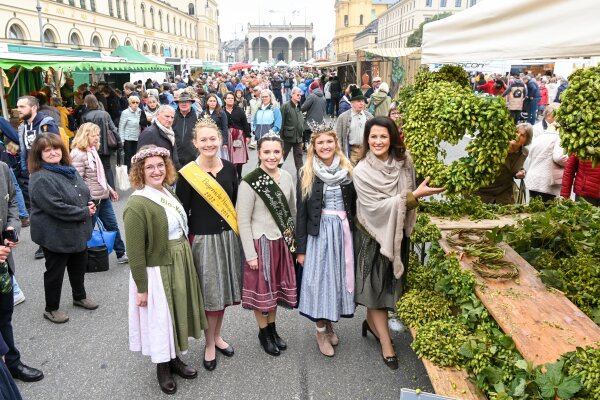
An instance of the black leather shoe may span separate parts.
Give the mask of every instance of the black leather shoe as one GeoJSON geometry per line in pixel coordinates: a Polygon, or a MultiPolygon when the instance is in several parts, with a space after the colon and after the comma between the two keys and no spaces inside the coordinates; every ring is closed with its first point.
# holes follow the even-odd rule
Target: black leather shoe
{"type": "Polygon", "coordinates": [[[232,346],[230,344],[228,347],[223,349],[218,347],[219,346],[215,346],[218,351],[222,354],[227,357],[232,357],[234,354],[234,350],[232,346]]]}
{"type": "Polygon", "coordinates": [[[39,247],[36,251],[34,255],[34,257],[37,261],[37,259],[41,259],[45,258],[44,253],[41,247],[39,247]]]}
{"type": "Polygon", "coordinates": [[[273,356],[280,356],[280,351],[278,347],[274,341],[268,326],[264,328],[260,328],[258,336],[260,342],[265,352],[273,356]]]}
{"type": "Polygon", "coordinates": [[[164,363],[157,363],[157,378],[161,389],[164,393],[168,394],[172,394],[176,393],[177,389],[175,382],[171,373],[169,361],[164,363]]]}
{"type": "Polygon", "coordinates": [[[193,379],[197,377],[197,370],[187,365],[180,359],[177,357],[171,360],[169,364],[170,364],[170,368],[171,372],[176,374],[185,379],[193,379]]]}
{"type": "Polygon", "coordinates": [[[398,364],[398,360],[396,356],[388,357],[383,356],[383,360],[386,365],[391,369],[394,370],[398,369],[399,365],[398,364]]]}
{"type": "MultiPolygon", "coordinates": [[[[213,371],[216,368],[217,364],[217,360],[216,355],[214,359],[209,361],[204,358],[206,357],[204,354],[203,364],[204,368],[209,371],[213,371]]],[[[205,355],[206,350],[206,348],[204,353],[205,355]]]]}
{"type": "Polygon", "coordinates": [[[44,377],[43,372],[37,369],[28,366],[20,362],[16,367],[10,368],[10,373],[14,379],[18,379],[24,382],[35,382],[43,379],[44,377]]]}
{"type": "Polygon", "coordinates": [[[275,343],[279,350],[283,350],[282,351],[287,349],[287,345],[285,341],[279,336],[276,330],[276,326],[274,322],[268,324],[268,327],[275,343]]]}
{"type": "Polygon", "coordinates": [[[364,320],[362,324],[362,336],[365,337],[367,336],[367,332],[370,332],[378,342],[380,341],[379,339],[371,329],[369,325],[367,320],[364,320]]]}

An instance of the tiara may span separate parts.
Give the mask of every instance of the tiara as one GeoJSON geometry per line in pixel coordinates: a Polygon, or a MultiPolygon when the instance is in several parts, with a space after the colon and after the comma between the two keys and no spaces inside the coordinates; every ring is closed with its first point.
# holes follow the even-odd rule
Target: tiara
{"type": "Polygon", "coordinates": [[[325,122],[319,123],[312,121],[307,122],[309,128],[313,134],[316,133],[322,133],[327,132],[334,131],[335,123],[335,119],[331,119],[329,122],[325,122]]]}
{"type": "Polygon", "coordinates": [[[154,146],[149,148],[143,149],[139,151],[133,156],[131,160],[132,164],[136,163],[145,159],[146,158],[155,156],[166,157],[170,157],[170,151],[162,147],[158,147],[154,146]]]}
{"type": "Polygon", "coordinates": [[[219,128],[215,122],[212,118],[209,113],[206,113],[202,115],[202,116],[197,122],[194,129],[197,129],[203,127],[207,127],[217,129],[215,130],[220,131],[219,128]]]}

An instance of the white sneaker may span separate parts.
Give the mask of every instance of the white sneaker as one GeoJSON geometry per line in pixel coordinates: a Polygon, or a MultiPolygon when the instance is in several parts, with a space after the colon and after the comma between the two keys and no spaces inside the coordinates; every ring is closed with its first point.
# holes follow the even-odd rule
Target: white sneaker
{"type": "Polygon", "coordinates": [[[14,306],[15,306],[24,302],[26,299],[23,292],[21,291],[15,296],[14,297],[14,306]]]}
{"type": "Polygon", "coordinates": [[[120,264],[127,264],[129,261],[127,254],[126,253],[119,257],[117,259],[117,263],[120,264]]]}
{"type": "Polygon", "coordinates": [[[250,149],[256,149],[257,143],[258,142],[254,141],[252,142],[248,145],[249,150],[250,149]]]}

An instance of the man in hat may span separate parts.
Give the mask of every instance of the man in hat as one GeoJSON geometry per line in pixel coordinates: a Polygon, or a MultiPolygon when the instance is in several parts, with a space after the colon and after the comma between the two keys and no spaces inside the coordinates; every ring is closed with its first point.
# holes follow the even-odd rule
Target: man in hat
{"type": "Polygon", "coordinates": [[[198,120],[198,114],[192,108],[194,100],[187,91],[182,91],[174,102],[178,105],[172,127],[175,135],[176,145],[179,160],[182,166],[196,159],[198,155],[196,147],[192,143],[194,136],[194,128],[198,120]]]}
{"type": "Polygon", "coordinates": [[[351,91],[351,108],[340,115],[336,122],[335,129],[342,150],[350,159],[354,166],[359,161],[362,151],[363,135],[366,122],[374,117],[372,114],[365,110],[366,97],[359,88],[353,87],[351,91]]]}
{"type": "Polygon", "coordinates": [[[378,92],[379,88],[380,85],[382,81],[381,77],[378,77],[378,76],[373,78],[372,83],[372,87],[368,89],[365,93],[366,100],[368,101],[373,94],[378,92]]]}

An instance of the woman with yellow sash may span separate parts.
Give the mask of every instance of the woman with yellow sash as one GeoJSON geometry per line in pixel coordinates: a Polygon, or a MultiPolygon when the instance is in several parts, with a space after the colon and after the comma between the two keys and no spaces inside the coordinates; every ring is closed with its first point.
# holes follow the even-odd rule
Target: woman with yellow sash
{"type": "Polygon", "coordinates": [[[209,115],[199,120],[195,127],[193,143],[199,152],[198,158],[185,166],[179,172],[182,177],[177,184],[176,193],[180,200],[188,217],[189,235],[194,260],[201,286],[209,328],[205,331],[206,343],[203,366],[210,371],[216,368],[216,350],[228,357],[234,356],[234,348],[224,340],[221,334],[225,308],[231,305],[239,304],[241,300],[242,268],[241,250],[236,212],[234,206],[237,198],[238,186],[236,167],[229,162],[218,157],[222,143],[222,137],[219,129],[209,115]]]}

